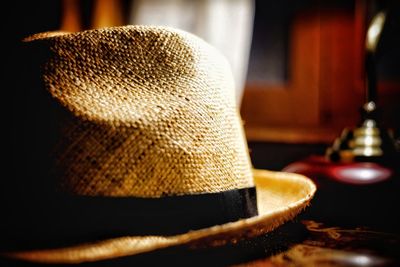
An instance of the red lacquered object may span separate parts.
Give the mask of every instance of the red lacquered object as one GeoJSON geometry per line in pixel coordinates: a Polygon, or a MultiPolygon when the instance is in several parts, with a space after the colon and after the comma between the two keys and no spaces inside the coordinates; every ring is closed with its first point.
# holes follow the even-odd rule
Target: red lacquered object
{"type": "Polygon", "coordinates": [[[371,162],[353,162],[349,163],[333,162],[323,156],[313,156],[291,164],[284,168],[283,171],[303,174],[312,178],[323,177],[342,183],[356,185],[365,185],[379,183],[387,180],[394,176],[394,171],[392,168],[384,166],[380,164],[371,162]]]}
{"type": "Polygon", "coordinates": [[[392,232],[400,233],[400,214],[397,206],[400,202],[400,166],[386,166],[380,163],[368,162],[334,162],[330,160],[325,156],[311,156],[302,160],[293,163],[284,168],[283,171],[302,174],[312,179],[318,187],[317,192],[310,207],[305,215],[305,219],[312,218],[318,218],[319,221],[331,223],[338,226],[355,227],[366,226],[374,229],[392,232]]]}

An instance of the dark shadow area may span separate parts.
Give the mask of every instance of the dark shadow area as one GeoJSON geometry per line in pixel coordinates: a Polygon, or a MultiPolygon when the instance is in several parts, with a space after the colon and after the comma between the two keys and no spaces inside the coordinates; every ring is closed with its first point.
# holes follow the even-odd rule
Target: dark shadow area
{"type": "MultiPolygon", "coordinates": [[[[163,249],[150,253],[146,253],[130,257],[124,257],[108,261],[81,264],[78,266],[154,266],[158,264],[172,266],[223,266],[236,264],[260,258],[264,258],[278,253],[287,249],[291,244],[300,242],[306,238],[307,234],[303,225],[297,221],[294,221],[283,225],[271,233],[246,240],[242,240],[236,243],[213,248],[180,246],[163,249]]],[[[39,266],[38,264],[10,261],[3,259],[0,263],[3,266],[39,266]]]]}
{"type": "Polygon", "coordinates": [[[400,195],[397,190],[400,188],[400,173],[398,169],[393,171],[392,178],[381,182],[372,184],[356,185],[348,184],[335,180],[327,175],[330,171],[331,166],[325,167],[309,161],[306,159],[312,155],[323,156],[327,145],[319,144],[289,144],[250,142],[249,145],[251,158],[255,168],[274,170],[278,171],[291,164],[297,162],[304,169],[299,169],[299,173],[303,174],[310,178],[316,183],[318,190],[310,206],[303,215],[303,218],[315,220],[327,223],[327,224],[349,228],[364,227],[369,227],[376,230],[385,232],[400,233],[400,214],[396,206],[400,201],[400,195]]]}
{"type": "Polygon", "coordinates": [[[253,166],[260,169],[265,169],[278,171],[282,169],[289,164],[295,161],[300,160],[308,156],[313,154],[318,155],[323,155],[327,147],[327,144],[291,144],[283,143],[261,142],[249,142],[248,145],[253,166]]]}

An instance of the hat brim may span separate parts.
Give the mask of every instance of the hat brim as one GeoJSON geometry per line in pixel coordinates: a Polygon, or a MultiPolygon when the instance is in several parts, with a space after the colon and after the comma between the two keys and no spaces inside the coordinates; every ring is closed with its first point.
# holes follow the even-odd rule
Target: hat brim
{"type": "Polygon", "coordinates": [[[254,217],[225,224],[188,232],[183,234],[172,236],[126,236],[68,247],[42,250],[22,251],[5,253],[5,256],[20,260],[42,263],[55,264],[67,264],[98,261],[135,255],[173,246],[187,245],[193,247],[218,246],[245,238],[252,237],[267,233],[293,218],[303,210],[310,202],[316,190],[314,183],[309,179],[301,175],[289,173],[260,170],[253,170],[256,189],[259,215],[254,217]]]}

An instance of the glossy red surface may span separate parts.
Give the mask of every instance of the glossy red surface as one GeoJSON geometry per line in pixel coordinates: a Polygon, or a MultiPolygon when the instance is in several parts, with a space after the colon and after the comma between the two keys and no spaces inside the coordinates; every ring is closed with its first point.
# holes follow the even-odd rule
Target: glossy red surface
{"type": "Polygon", "coordinates": [[[322,156],[313,156],[291,164],[284,168],[283,171],[303,174],[312,177],[323,176],[330,179],[343,183],[358,185],[364,185],[377,183],[385,181],[391,178],[394,174],[393,170],[380,164],[369,162],[339,163],[332,162],[322,156]]]}

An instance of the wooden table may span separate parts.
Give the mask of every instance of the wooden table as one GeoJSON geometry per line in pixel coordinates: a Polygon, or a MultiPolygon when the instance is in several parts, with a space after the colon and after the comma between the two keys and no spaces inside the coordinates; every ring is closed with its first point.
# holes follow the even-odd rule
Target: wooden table
{"type": "MultiPolygon", "coordinates": [[[[282,226],[272,233],[254,238],[250,240],[243,240],[237,243],[214,248],[172,248],[153,253],[140,256],[131,261],[127,259],[120,262],[142,265],[217,266],[400,266],[400,176],[395,172],[391,178],[378,183],[359,185],[353,185],[335,180],[327,177],[326,172],[320,170],[306,173],[318,185],[318,191],[310,207],[293,221],[282,226]]],[[[309,158],[303,162],[311,163],[309,158]]],[[[311,162],[313,167],[316,162],[311,162]]]]}
{"type": "MultiPolygon", "coordinates": [[[[311,172],[307,175],[314,180],[318,187],[318,191],[310,207],[293,221],[285,224],[271,233],[248,240],[243,240],[236,243],[212,248],[194,248],[182,246],[162,250],[133,257],[120,258],[115,260],[84,264],[83,266],[400,266],[400,221],[399,217],[400,193],[400,177],[397,172],[393,177],[377,184],[363,185],[352,185],[336,181],[331,179],[321,172],[311,172]]],[[[0,262],[0,266],[7,266],[0,262]]]]}

